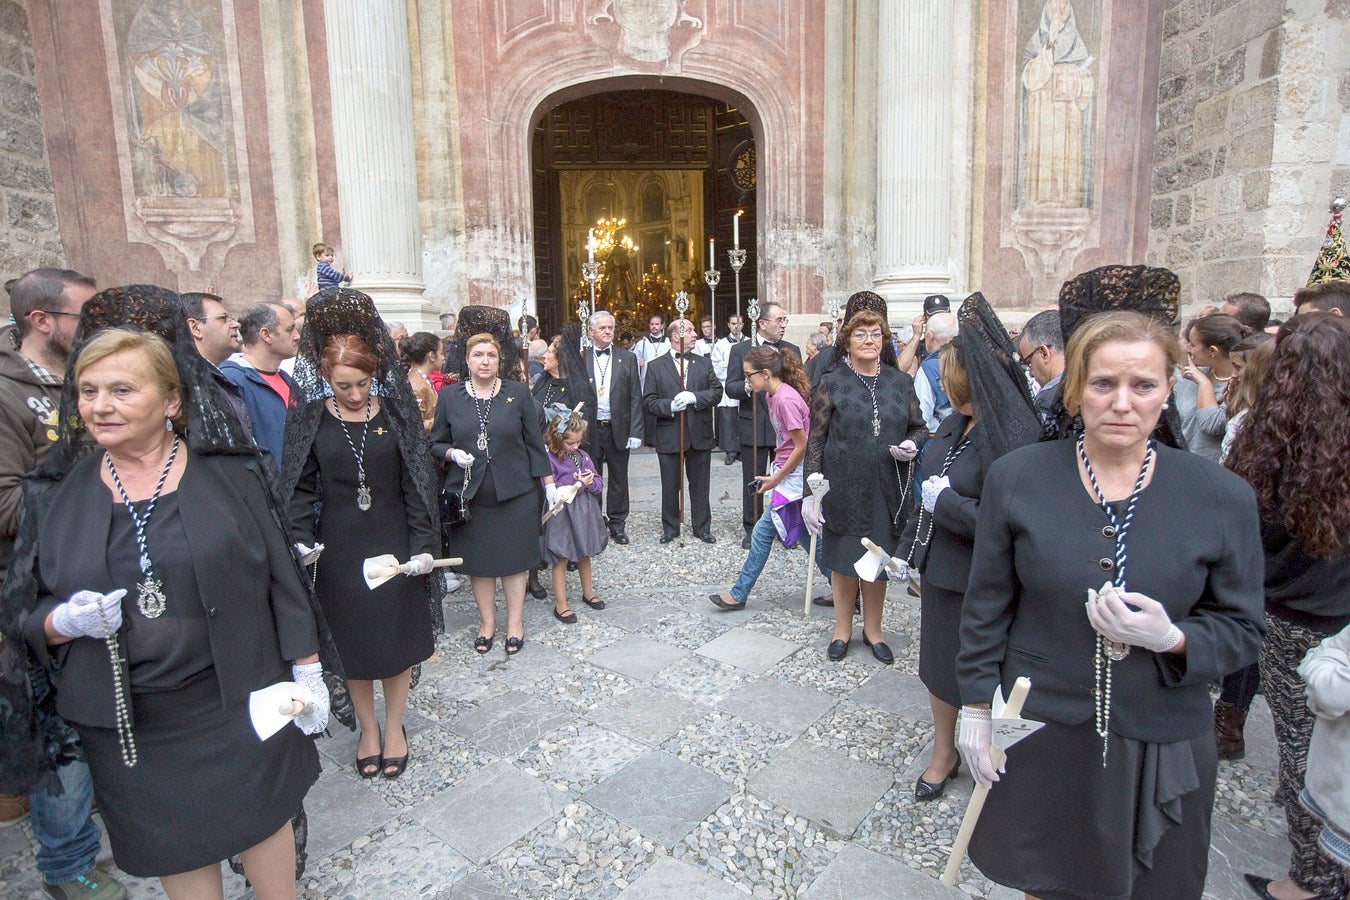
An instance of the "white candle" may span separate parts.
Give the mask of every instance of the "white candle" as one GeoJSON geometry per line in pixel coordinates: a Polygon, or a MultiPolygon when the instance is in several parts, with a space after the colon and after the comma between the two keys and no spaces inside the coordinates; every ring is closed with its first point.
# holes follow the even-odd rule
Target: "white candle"
{"type": "Polygon", "coordinates": [[[589,229],[588,234],[587,248],[588,254],[588,263],[593,263],[595,258],[595,244],[594,229],[589,229]]]}
{"type": "Polygon", "coordinates": [[[738,250],[740,246],[739,237],[739,218],[742,213],[738,210],[733,217],[733,234],[734,248],[738,250]]]}
{"type": "Polygon", "coordinates": [[[715,238],[709,238],[708,264],[710,268],[715,267],[716,262],[714,244],[715,238]]]}

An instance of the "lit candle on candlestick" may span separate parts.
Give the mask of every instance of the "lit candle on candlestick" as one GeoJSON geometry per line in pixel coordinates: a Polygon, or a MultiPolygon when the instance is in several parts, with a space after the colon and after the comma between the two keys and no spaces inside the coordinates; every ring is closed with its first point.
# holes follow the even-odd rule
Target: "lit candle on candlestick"
{"type": "Polygon", "coordinates": [[[738,209],[733,218],[733,233],[734,249],[739,249],[740,245],[739,238],[739,219],[742,213],[738,209]]]}
{"type": "Polygon", "coordinates": [[[588,229],[588,236],[587,246],[588,256],[588,262],[593,263],[595,259],[595,242],[594,229],[588,229]]]}
{"type": "Polygon", "coordinates": [[[708,264],[711,269],[715,264],[714,238],[709,238],[708,264]]]}

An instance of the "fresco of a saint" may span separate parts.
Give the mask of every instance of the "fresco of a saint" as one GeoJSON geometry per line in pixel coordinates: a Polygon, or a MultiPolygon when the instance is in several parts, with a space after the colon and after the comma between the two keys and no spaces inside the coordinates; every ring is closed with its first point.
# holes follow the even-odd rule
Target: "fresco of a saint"
{"type": "Polygon", "coordinates": [[[1094,91],[1093,58],[1080,34],[1071,0],[1045,0],[1036,30],[1024,46],[1020,79],[1020,134],[1018,188],[1018,207],[1079,208],[1092,205],[1092,130],[1094,91]]]}

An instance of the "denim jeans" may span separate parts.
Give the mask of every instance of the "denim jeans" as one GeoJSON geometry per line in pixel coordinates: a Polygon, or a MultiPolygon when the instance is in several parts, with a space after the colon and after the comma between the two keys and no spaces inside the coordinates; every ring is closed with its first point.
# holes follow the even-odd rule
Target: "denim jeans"
{"type": "Polygon", "coordinates": [[[1260,685],[1260,676],[1258,664],[1253,664],[1228,675],[1222,679],[1220,701],[1230,704],[1245,712],[1249,709],[1260,685]]]}
{"type": "Polygon", "coordinates": [[[74,761],[56,770],[65,790],[57,797],[39,786],[29,793],[31,827],[38,846],[36,857],[37,865],[46,882],[54,884],[72,880],[93,868],[99,853],[101,833],[89,814],[94,791],[88,766],[82,761],[74,761]]]}
{"type": "MultiPolygon", "coordinates": [[[[770,507],[766,504],[763,512],[751,532],[751,544],[749,553],[738,578],[729,593],[738,602],[744,603],[765,566],[776,535],[770,507]]],[[[823,541],[817,540],[815,561],[821,572],[825,584],[828,584],[832,573],[821,564],[823,548],[823,541]]]]}

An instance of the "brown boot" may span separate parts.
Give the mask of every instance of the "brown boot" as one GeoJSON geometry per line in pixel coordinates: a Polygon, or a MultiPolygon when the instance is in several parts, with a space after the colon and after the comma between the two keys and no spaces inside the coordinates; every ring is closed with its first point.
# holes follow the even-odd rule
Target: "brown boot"
{"type": "Polygon", "coordinates": [[[1243,733],[1247,712],[1225,702],[1220,701],[1215,703],[1214,718],[1215,734],[1219,760],[1242,760],[1245,755],[1245,742],[1243,733]]]}

